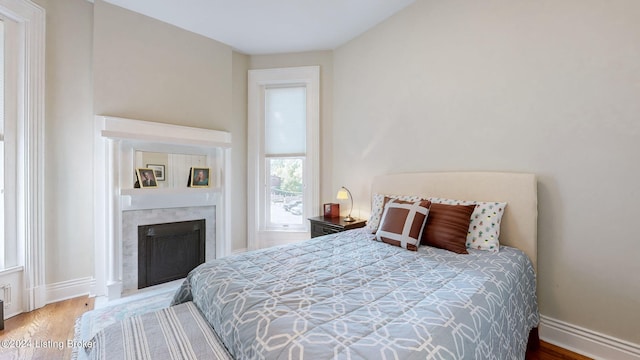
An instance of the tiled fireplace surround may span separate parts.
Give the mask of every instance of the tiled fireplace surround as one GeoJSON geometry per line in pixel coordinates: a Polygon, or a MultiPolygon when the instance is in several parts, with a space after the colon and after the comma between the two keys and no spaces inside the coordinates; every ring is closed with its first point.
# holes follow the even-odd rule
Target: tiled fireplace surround
{"type": "Polygon", "coordinates": [[[129,211],[123,212],[122,221],[123,276],[123,294],[136,290],[138,286],[138,226],[145,225],[185,221],[205,219],[206,224],[205,239],[206,237],[205,250],[205,261],[215,259],[216,235],[215,229],[216,217],[216,206],[208,207],[193,207],[157,209],[129,211]]]}
{"type": "Polygon", "coordinates": [[[95,228],[96,246],[95,254],[96,272],[95,287],[92,292],[98,296],[106,296],[110,301],[137,290],[138,283],[138,226],[163,223],[204,219],[206,223],[205,261],[224,256],[229,253],[229,205],[227,201],[229,192],[229,167],[231,140],[230,134],[226,132],[104,116],[96,116],[96,159],[95,178],[99,180],[96,186],[96,224],[95,228]],[[211,188],[187,188],[186,184],[170,188],[134,189],[131,175],[135,166],[135,154],[138,150],[156,152],[205,155],[213,176],[211,188]]]}

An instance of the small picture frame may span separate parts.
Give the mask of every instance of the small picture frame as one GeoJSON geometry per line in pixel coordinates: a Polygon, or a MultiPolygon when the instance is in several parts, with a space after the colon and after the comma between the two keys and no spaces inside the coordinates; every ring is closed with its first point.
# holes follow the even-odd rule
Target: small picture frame
{"type": "Polygon", "coordinates": [[[136,172],[139,186],[142,188],[157,188],[157,181],[154,170],[150,168],[136,168],[136,172]]]}
{"type": "Polygon", "coordinates": [[[211,181],[212,181],[210,168],[204,167],[191,167],[190,172],[188,186],[191,187],[210,187],[211,181]]]}
{"type": "Polygon", "coordinates": [[[157,164],[147,164],[146,167],[152,169],[154,172],[157,181],[165,181],[165,165],[157,164]]]}
{"type": "Polygon", "coordinates": [[[340,213],[339,208],[339,204],[337,203],[326,203],[323,205],[324,209],[324,217],[327,218],[334,218],[339,217],[340,213]]]}

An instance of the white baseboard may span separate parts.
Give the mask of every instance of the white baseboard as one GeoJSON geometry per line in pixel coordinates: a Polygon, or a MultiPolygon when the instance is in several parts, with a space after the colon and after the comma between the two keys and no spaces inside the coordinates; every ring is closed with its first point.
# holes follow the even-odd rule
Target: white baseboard
{"type": "Polygon", "coordinates": [[[640,360],[640,345],[632,343],[555,319],[542,315],[539,330],[540,339],[569,350],[595,359],[612,360],[640,360]]]}
{"type": "Polygon", "coordinates": [[[234,250],[230,253],[233,255],[243,253],[248,251],[248,249],[246,248],[242,248],[234,250]]]}
{"type": "Polygon", "coordinates": [[[64,300],[80,296],[89,295],[95,281],[93,277],[87,277],[78,279],[70,280],[47,285],[46,292],[46,302],[47,304],[64,300]]]}

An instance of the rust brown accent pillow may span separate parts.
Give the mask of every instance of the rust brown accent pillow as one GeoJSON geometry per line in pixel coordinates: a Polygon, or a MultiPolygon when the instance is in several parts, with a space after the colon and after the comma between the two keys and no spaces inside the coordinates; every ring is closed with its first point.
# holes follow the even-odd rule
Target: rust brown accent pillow
{"type": "Polygon", "coordinates": [[[376,233],[376,240],[417,252],[420,240],[429,211],[430,201],[426,200],[416,202],[404,201],[395,199],[387,202],[385,206],[380,224],[376,233]]]}
{"type": "Polygon", "coordinates": [[[469,228],[471,215],[475,209],[475,205],[449,205],[432,203],[430,209],[428,219],[422,235],[421,244],[440,248],[461,254],[468,254],[466,247],[466,240],[469,228]]]}

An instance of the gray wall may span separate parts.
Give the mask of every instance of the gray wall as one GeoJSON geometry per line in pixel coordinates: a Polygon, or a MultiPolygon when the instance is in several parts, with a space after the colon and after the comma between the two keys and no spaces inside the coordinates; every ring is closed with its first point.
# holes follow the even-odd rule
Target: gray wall
{"type": "Polygon", "coordinates": [[[488,170],[532,172],[539,176],[539,303],[543,315],[640,345],[640,280],[640,250],[635,224],[635,207],[640,201],[637,179],[640,175],[640,21],[640,2],[631,0],[603,1],[596,0],[534,1],[437,1],[421,0],[334,52],[333,187],[344,184],[352,190],[362,217],[369,212],[370,179],[375,175],[395,172],[457,170],[488,170]]]}

